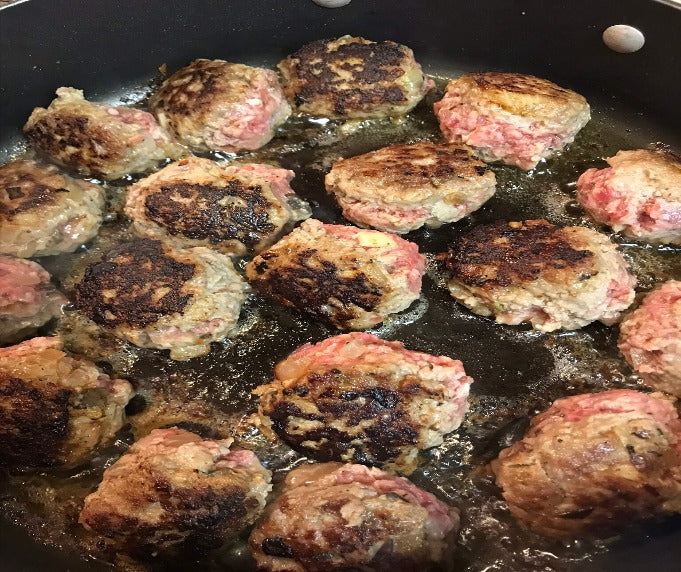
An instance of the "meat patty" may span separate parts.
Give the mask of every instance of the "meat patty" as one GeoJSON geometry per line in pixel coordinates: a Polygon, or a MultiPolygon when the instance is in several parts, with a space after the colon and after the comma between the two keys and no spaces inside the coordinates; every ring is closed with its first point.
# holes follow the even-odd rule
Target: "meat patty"
{"type": "Polygon", "coordinates": [[[289,445],[309,457],[323,461],[339,460],[370,465],[381,464],[386,468],[409,474],[416,468],[418,451],[442,444],[444,435],[458,428],[468,407],[467,398],[472,379],[466,375],[461,362],[447,357],[406,350],[400,342],[384,341],[367,333],[352,333],[333,337],[314,345],[307,343],[275,367],[275,381],[257,388],[254,393],[260,396],[259,413],[264,426],[270,428],[289,445]]]}
{"type": "Polygon", "coordinates": [[[180,142],[198,152],[217,150],[231,152],[256,149],[271,141],[277,127],[286,121],[292,111],[283,94],[276,72],[222,60],[198,59],[167,78],[150,100],[149,104],[161,126],[176,136],[180,142]]]}
{"type": "Polygon", "coordinates": [[[0,256],[0,343],[13,343],[31,335],[41,326],[45,324],[53,318],[58,317],[62,314],[62,306],[68,301],[51,283],[49,274],[38,264],[32,261],[3,256],[0,256]]]}
{"type": "Polygon", "coordinates": [[[224,166],[207,159],[191,157],[170,165],[129,187],[125,212],[133,221],[133,229],[139,236],[168,240],[178,247],[207,246],[229,255],[241,255],[260,251],[269,246],[286,230],[296,222],[311,216],[310,206],[295,195],[289,184],[295,173],[291,171],[262,164],[243,164],[224,166]]]}
{"type": "Polygon", "coordinates": [[[681,511],[681,422],[673,405],[668,401],[632,390],[613,390],[595,394],[579,395],[558,400],[546,411],[532,419],[530,427],[523,439],[501,452],[492,465],[497,481],[513,515],[525,526],[542,535],[561,538],[571,538],[592,536],[605,537],[615,534],[628,524],[642,519],[681,511]]]}
{"type": "Polygon", "coordinates": [[[417,245],[390,234],[347,226],[325,224],[315,219],[309,219],[266,251],[253,259],[246,267],[246,274],[254,286],[283,304],[307,313],[314,318],[325,320],[342,329],[366,329],[376,325],[392,314],[406,309],[420,294],[422,276],[425,269],[425,259],[418,251],[417,245]]]}
{"type": "Polygon", "coordinates": [[[579,177],[577,184],[577,197],[579,202],[596,221],[606,224],[625,235],[652,242],[681,244],[681,159],[669,153],[644,150],[621,151],[606,161],[611,166],[604,169],[589,169],[579,177]]]}
{"type": "Polygon", "coordinates": [[[646,295],[640,307],[626,317],[620,326],[619,348],[627,361],[649,386],[681,397],[681,281],[670,280],[652,292],[646,295]]]}
{"type": "Polygon", "coordinates": [[[218,440],[202,440],[199,436],[185,430],[171,428],[155,430],[132,445],[128,452],[106,470],[97,491],[86,497],[79,521],[84,527],[104,537],[119,550],[147,556],[159,552],[168,554],[184,548],[198,552],[217,547],[235,537],[257,518],[265,506],[266,497],[271,489],[271,473],[261,465],[253,452],[245,450],[230,450],[232,439],[218,440]]]}
{"type": "Polygon", "coordinates": [[[432,81],[423,74],[421,67],[415,60],[412,50],[405,46],[389,41],[373,42],[360,37],[347,35],[335,40],[319,40],[306,45],[280,62],[278,66],[284,80],[284,93],[296,111],[309,115],[345,119],[372,118],[403,115],[411,111],[433,85],[432,81]]]}
{"type": "Polygon", "coordinates": [[[444,504],[431,494],[417,487],[406,479],[390,475],[378,469],[353,464],[327,463],[306,466],[293,470],[286,478],[282,493],[267,509],[264,517],[252,532],[249,541],[259,570],[285,572],[325,572],[329,570],[413,571],[444,570],[459,523],[458,511],[444,504]]]}
{"type": "Polygon", "coordinates": [[[443,134],[448,141],[469,144],[484,161],[499,161],[526,170],[533,169],[539,162],[573,141],[576,135],[590,119],[590,107],[581,95],[558,86],[547,80],[528,75],[492,72],[467,74],[449,82],[442,100],[433,105],[443,134]]]}
{"type": "Polygon", "coordinates": [[[105,194],[103,189],[97,185],[61,174],[52,166],[46,166],[31,160],[21,160],[12,162],[0,167],[0,252],[26,258],[34,256],[54,255],[64,252],[72,252],[96,235],[102,221],[105,194]]]}
{"type": "Polygon", "coordinates": [[[63,352],[60,338],[38,337],[14,346],[0,349],[0,465],[31,467],[59,466],[72,467],[84,463],[98,448],[109,444],[123,424],[125,407],[133,393],[131,385],[125,380],[110,378],[89,361],[63,352]]]}
{"type": "Polygon", "coordinates": [[[197,247],[178,250],[158,240],[139,239],[119,246],[107,254],[102,261],[88,267],[82,280],[76,287],[76,307],[97,324],[109,330],[118,337],[144,348],[170,349],[170,359],[186,359],[210,352],[210,343],[224,338],[232,333],[237,323],[241,306],[247,295],[247,285],[235,270],[229,257],[203,247],[197,247]]]}
{"type": "Polygon", "coordinates": [[[72,88],[62,87],[56,90],[57,97],[48,108],[35,108],[24,127],[24,134],[34,148],[44,153],[55,163],[83,174],[111,180],[133,173],[143,172],[156,167],[161,161],[168,158],[176,159],[186,154],[186,150],[171,139],[159,126],[151,114],[138,109],[91,102],[84,99],[82,91],[72,88]]]}
{"type": "Polygon", "coordinates": [[[607,236],[583,227],[559,227],[542,220],[529,220],[522,222],[499,222],[475,227],[461,236],[450,248],[445,262],[452,276],[448,284],[452,296],[475,313],[485,316],[494,316],[498,323],[515,325],[528,321],[537,331],[548,332],[560,329],[577,329],[597,320],[609,325],[615,322],[621,314],[634,300],[635,277],[629,273],[626,261],[607,236]]]}
{"type": "Polygon", "coordinates": [[[361,226],[369,226],[387,232],[406,233],[424,225],[433,228],[459,220],[482,206],[495,192],[496,179],[494,173],[486,168],[485,164],[475,159],[469,149],[461,145],[449,144],[440,145],[424,141],[412,144],[393,145],[365,154],[336,162],[325,178],[327,192],[333,194],[341,207],[346,218],[361,226]]]}

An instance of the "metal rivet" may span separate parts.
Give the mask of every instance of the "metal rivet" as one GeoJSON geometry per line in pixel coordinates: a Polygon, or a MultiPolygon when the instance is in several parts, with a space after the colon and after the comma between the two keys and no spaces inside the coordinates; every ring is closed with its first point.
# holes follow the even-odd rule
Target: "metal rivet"
{"type": "Polygon", "coordinates": [[[331,8],[335,8],[344,6],[350,3],[351,0],[313,0],[314,3],[323,7],[331,8]]]}
{"type": "Polygon", "coordinates": [[[641,49],[645,42],[645,38],[642,32],[636,28],[626,25],[614,25],[609,27],[603,32],[602,39],[607,46],[614,51],[621,53],[632,53],[641,49]]]}

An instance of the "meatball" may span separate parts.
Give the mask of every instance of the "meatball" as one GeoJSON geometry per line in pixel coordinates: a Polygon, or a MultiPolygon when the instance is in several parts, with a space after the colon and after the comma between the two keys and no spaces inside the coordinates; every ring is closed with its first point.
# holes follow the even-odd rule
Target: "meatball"
{"type": "Polygon", "coordinates": [[[619,348],[627,361],[650,387],[681,397],[681,281],[671,280],[647,295],[639,308],[625,318],[620,326],[619,348]]]}
{"type": "Polygon", "coordinates": [[[262,510],[271,487],[271,473],[261,465],[253,451],[229,449],[233,439],[217,440],[202,440],[198,435],[176,428],[155,430],[132,445],[128,452],[106,470],[96,492],[86,497],[79,521],[84,527],[104,537],[119,550],[142,554],[161,552],[167,554],[182,548],[200,552],[217,547],[236,536],[255,520],[262,510]]]}
{"type": "Polygon", "coordinates": [[[309,206],[295,195],[289,184],[295,173],[263,164],[243,164],[224,166],[207,159],[191,157],[172,164],[131,186],[128,191],[125,213],[133,219],[133,229],[139,236],[169,240],[179,247],[196,246],[208,246],[228,255],[240,255],[260,251],[269,246],[288,228],[298,221],[311,216],[309,206]]]}
{"type": "Polygon", "coordinates": [[[18,341],[35,333],[36,329],[62,314],[62,306],[68,301],[51,283],[49,274],[38,264],[32,261],[3,256],[0,256],[0,343],[12,343],[18,341]]]}
{"type": "Polygon", "coordinates": [[[40,337],[9,347],[0,349],[0,465],[31,467],[59,466],[72,467],[84,463],[98,448],[109,444],[123,424],[125,407],[133,393],[131,385],[125,380],[110,378],[89,361],[64,353],[60,339],[40,337]]]}
{"type": "Polygon", "coordinates": [[[459,427],[468,406],[467,397],[472,379],[466,375],[461,362],[447,357],[406,350],[402,343],[385,341],[367,333],[351,333],[333,337],[314,345],[306,344],[276,366],[274,382],[255,389],[254,393],[260,396],[259,412],[264,427],[271,427],[281,439],[307,456],[321,461],[340,460],[371,465],[376,464],[408,474],[416,468],[418,451],[443,443],[443,436],[459,427]]]}
{"type": "Polygon", "coordinates": [[[532,76],[512,73],[468,73],[449,82],[443,99],[433,105],[443,134],[449,142],[463,142],[473,147],[478,155],[485,161],[499,161],[526,170],[533,169],[539,162],[573,141],[576,135],[590,119],[590,107],[581,95],[558,86],[549,81],[532,76]]]}
{"type": "Polygon", "coordinates": [[[375,326],[392,314],[403,310],[419,297],[422,277],[425,270],[425,259],[418,251],[418,246],[394,235],[347,226],[325,224],[315,219],[309,219],[266,251],[253,259],[246,267],[247,276],[254,286],[283,304],[307,313],[314,318],[325,320],[342,329],[365,329],[375,326]]]}
{"type": "Polygon", "coordinates": [[[22,160],[12,162],[0,167],[0,253],[23,257],[53,255],[65,252],[72,252],[96,235],[102,221],[105,194],[103,189],[97,185],[61,174],[52,166],[45,166],[31,160],[22,160]]]}
{"type": "Polygon", "coordinates": [[[669,153],[644,150],[621,151],[606,161],[611,166],[603,169],[589,169],[579,177],[577,184],[577,197],[579,202],[595,220],[608,225],[627,236],[653,242],[677,244],[681,245],[681,159],[669,153]]]}
{"type": "Polygon", "coordinates": [[[442,570],[452,546],[452,538],[460,525],[458,511],[444,504],[431,494],[417,487],[405,478],[390,475],[378,469],[353,464],[328,463],[300,467],[287,475],[282,493],[268,508],[263,518],[248,539],[259,570],[270,571],[303,572],[324,572],[330,570],[417,571],[442,570]]]}
{"type": "Polygon", "coordinates": [[[548,410],[533,418],[529,430],[521,441],[502,451],[492,465],[496,480],[512,513],[523,525],[540,534],[557,538],[604,537],[612,535],[631,522],[667,513],[681,512],[681,422],[671,402],[631,390],[612,390],[597,394],[579,395],[557,400],[548,410]]]}
{"type": "Polygon", "coordinates": [[[361,226],[369,226],[388,232],[405,233],[426,225],[435,229],[445,223],[456,221],[476,210],[494,194],[496,182],[494,173],[486,169],[485,164],[475,159],[465,146],[450,144],[440,145],[425,141],[408,145],[394,145],[335,163],[325,180],[327,191],[335,196],[346,218],[361,226]]]}
{"type": "Polygon", "coordinates": [[[413,109],[433,84],[423,73],[420,65],[415,61],[412,50],[405,46],[389,41],[373,42],[360,37],[346,35],[336,40],[321,40],[307,44],[278,64],[284,83],[284,93],[296,111],[309,115],[345,119],[375,118],[404,115],[413,109]]]}
{"type": "Polygon", "coordinates": [[[286,121],[292,111],[283,94],[277,75],[274,71],[219,60],[197,59],[165,80],[158,91],[151,98],[149,104],[161,126],[175,135],[180,142],[197,152],[217,150],[231,152],[256,149],[271,141],[277,127],[286,121]]]}
{"type": "Polygon", "coordinates": [[[24,134],[34,148],[44,153],[55,163],[83,174],[95,176],[110,180],[119,178],[131,173],[143,172],[155,167],[166,158],[176,159],[186,154],[185,149],[176,143],[160,128],[151,114],[137,109],[90,102],[84,99],[82,90],[63,87],[56,91],[57,97],[48,108],[35,108],[24,127],[24,134]]]}
{"type": "Polygon", "coordinates": [[[475,313],[485,316],[494,316],[498,323],[515,325],[529,321],[534,329],[545,332],[561,329],[578,329],[596,320],[611,325],[634,300],[635,277],[629,274],[627,263],[614,244],[604,235],[584,227],[559,227],[542,220],[529,220],[522,222],[499,222],[475,227],[463,235],[452,245],[446,258],[446,264],[452,275],[448,285],[452,296],[475,313]]]}
{"type": "Polygon", "coordinates": [[[203,247],[178,250],[157,240],[139,239],[119,246],[107,254],[102,261],[88,267],[83,278],[76,287],[76,307],[95,323],[109,330],[118,337],[144,348],[170,349],[170,358],[179,360],[198,356],[210,352],[210,342],[220,340],[231,334],[236,326],[242,304],[246,297],[247,285],[235,270],[229,257],[203,247]]]}

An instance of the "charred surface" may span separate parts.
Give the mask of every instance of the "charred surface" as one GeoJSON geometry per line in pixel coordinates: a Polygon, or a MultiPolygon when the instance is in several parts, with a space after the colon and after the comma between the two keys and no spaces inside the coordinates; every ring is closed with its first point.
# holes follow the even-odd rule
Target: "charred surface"
{"type": "Polygon", "coordinates": [[[44,383],[39,387],[16,377],[0,372],[0,465],[37,467],[54,465],[69,432],[69,403],[71,392],[53,383],[44,383]]]}
{"type": "Polygon", "coordinates": [[[594,256],[590,250],[577,250],[570,243],[560,227],[551,224],[543,220],[535,220],[515,223],[500,221],[490,224],[476,226],[462,235],[449,249],[446,264],[455,279],[469,285],[489,287],[502,287],[535,280],[545,271],[549,269],[558,270],[582,266],[585,260],[594,256]]]}
{"type": "Polygon", "coordinates": [[[68,190],[62,187],[45,184],[44,178],[34,171],[29,162],[21,161],[14,164],[10,163],[0,169],[0,219],[10,220],[17,215],[54,203],[58,200],[59,194],[68,192],[68,190]]]}
{"type": "Polygon", "coordinates": [[[76,287],[76,307],[96,323],[111,328],[123,325],[145,327],[167,315],[181,313],[191,298],[184,290],[185,283],[194,276],[196,266],[181,262],[169,255],[160,241],[142,239],[123,244],[110,252],[103,261],[87,268],[84,278],[76,287]]]}
{"type": "Polygon", "coordinates": [[[145,200],[145,213],[148,218],[164,228],[173,236],[179,235],[196,240],[209,240],[213,245],[230,240],[237,240],[245,245],[248,249],[252,249],[261,241],[277,229],[270,221],[270,210],[275,207],[264,194],[262,186],[253,184],[248,185],[237,179],[232,179],[224,186],[198,184],[183,182],[164,185],[147,196],[145,200]]]}

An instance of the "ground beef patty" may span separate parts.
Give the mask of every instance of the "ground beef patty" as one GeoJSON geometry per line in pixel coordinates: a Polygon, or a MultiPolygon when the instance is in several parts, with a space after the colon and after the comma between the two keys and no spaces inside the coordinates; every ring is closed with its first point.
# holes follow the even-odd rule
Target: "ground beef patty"
{"type": "Polygon", "coordinates": [[[231,152],[256,149],[271,141],[277,127],[286,121],[291,111],[280,86],[276,72],[222,60],[198,59],[167,78],[150,100],[149,105],[161,125],[176,136],[180,142],[198,152],[218,150],[231,152]]]}
{"type": "Polygon", "coordinates": [[[157,166],[159,162],[167,158],[176,159],[186,154],[186,150],[177,144],[160,128],[151,114],[137,109],[85,101],[82,91],[73,88],[63,87],[56,91],[57,97],[48,108],[35,108],[24,127],[24,134],[34,148],[44,153],[55,163],[85,175],[91,175],[110,180],[132,173],[144,172],[157,166]]]}
{"type": "Polygon", "coordinates": [[[391,41],[372,42],[363,38],[346,35],[336,40],[319,40],[304,46],[278,64],[284,83],[284,93],[296,111],[309,115],[345,119],[396,116],[408,113],[424,96],[433,84],[423,73],[420,66],[415,60],[411,49],[391,41]]]}
{"type": "Polygon", "coordinates": [[[110,378],[89,361],[63,353],[61,339],[40,337],[0,350],[0,465],[31,467],[59,466],[72,467],[84,463],[97,448],[108,445],[123,424],[124,409],[133,393],[131,385],[125,380],[110,378]]]}
{"type": "Polygon", "coordinates": [[[431,494],[417,487],[406,479],[390,475],[378,469],[353,464],[328,463],[306,466],[293,470],[286,478],[282,493],[267,509],[264,517],[252,532],[249,542],[259,569],[264,571],[309,572],[324,572],[330,570],[359,570],[417,572],[447,569],[447,561],[459,523],[458,511],[444,504],[431,494]]]}
{"type": "Polygon", "coordinates": [[[294,223],[310,216],[309,206],[295,195],[289,184],[295,173],[291,171],[262,164],[238,164],[225,166],[203,158],[192,157],[171,164],[128,188],[125,212],[133,221],[133,229],[139,236],[168,240],[179,247],[194,246],[207,246],[229,255],[241,255],[260,251],[269,246],[294,223]]]}
{"type": "Polygon", "coordinates": [[[447,357],[406,350],[402,343],[385,341],[367,333],[351,333],[330,338],[314,345],[306,344],[276,366],[274,382],[257,388],[254,393],[260,396],[259,412],[264,426],[271,429],[292,447],[310,457],[322,461],[340,460],[371,465],[381,464],[386,468],[409,474],[416,468],[418,451],[442,444],[443,436],[459,427],[468,406],[467,399],[471,378],[466,376],[461,362],[447,357]]]}
{"type": "Polygon", "coordinates": [[[419,254],[417,245],[390,234],[347,226],[325,224],[315,219],[309,219],[266,251],[252,260],[246,267],[247,276],[254,286],[283,304],[307,313],[313,317],[327,321],[342,329],[365,329],[375,326],[391,314],[404,310],[419,297],[422,277],[425,269],[425,258],[419,254]]]}
{"type": "Polygon", "coordinates": [[[579,395],[558,400],[545,412],[533,418],[529,429],[523,439],[503,451],[492,464],[499,485],[512,513],[521,523],[539,534],[566,539],[591,536],[606,537],[615,534],[628,524],[642,519],[681,511],[681,422],[673,405],[668,401],[632,390],[614,390],[596,394],[579,395]]]}
{"type": "Polygon", "coordinates": [[[23,257],[53,255],[65,252],[72,252],[96,235],[102,221],[105,194],[103,189],[97,185],[61,174],[52,166],[47,166],[31,160],[22,160],[12,162],[0,167],[0,253],[23,257]]]}
{"type": "Polygon", "coordinates": [[[573,141],[575,136],[590,119],[590,110],[586,101],[581,95],[558,86],[549,81],[528,75],[492,72],[467,74],[448,82],[444,98],[433,106],[440,123],[441,130],[448,141],[468,144],[474,148],[477,154],[486,161],[500,161],[527,170],[536,167],[539,161],[562,149],[565,145],[573,141]]]}
{"type": "Polygon", "coordinates": [[[620,326],[619,348],[627,361],[649,386],[681,397],[681,281],[670,280],[652,292],[646,295],[640,307],[626,317],[620,326]]]}
{"type": "Polygon", "coordinates": [[[68,301],[51,283],[49,274],[38,264],[32,261],[4,256],[0,256],[0,343],[13,343],[31,335],[40,327],[53,318],[62,315],[62,306],[68,301]]]}
{"type": "Polygon", "coordinates": [[[496,182],[494,173],[472,156],[469,147],[453,144],[436,144],[424,141],[412,144],[394,145],[365,154],[336,162],[325,178],[327,192],[333,194],[341,207],[346,218],[361,226],[370,226],[387,232],[406,233],[425,225],[434,229],[445,223],[456,221],[476,210],[494,194],[496,182]]]}
{"type": "Polygon", "coordinates": [[[155,240],[141,239],[120,245],[106,255],[102,261],[88,267],[75,292],[76,307],[97,324],[108,329],[115,335],[140,347],[170,349],[170,359],[186,359],[210,352],[210,342],[221,340],[233,332],[239,316],[240,308],[246,297],[247,285],[235,270],[229,257],[203,247],[197,247],[177,250],[166,244],[155,240]]]}
{"type": "Polygon", "coordinates": [[[669,153],[644,150],[621,151],[606,161],[611,166],[603,169],[589,169],[579,177],[577,184],[577,197],[579,202],[595,220],[608,225],[627,236],[653,242],[681,244],[681,159],[669,153]]]}
{"type": "Polygon", "coordinates": [[[253,452],[245,450],[230,450],[231,439],[217,441],[205,440],[190,432],[175,428],[155,430],[135,443],[126,454],[106,470],[97,491],[86,498],[79,521],[84,526],[109,540],[117,549],[148,557],[182,548],[198,552],[217,547],[236,536],[255,520],[265,506],[265,500],[271,488],[269,471],[262,466],[253,452]]]}
{"type": "Polygon", "coordinates": [[[448,285],[453,297],[477,314],[494,317],[498,323],[516,325],[527,321],[537,330],[547,332],[559,329],[577,329],[597,320],[611,325],[633,301],[635,279],[628,271],[627,264],[615,245],[604,235],[583,227],[559,227],[542,220],[529,220],[522,222],[499,222],[475,227],[461,236],[450,248],[445,262],[452,275],[448,285]]]}

